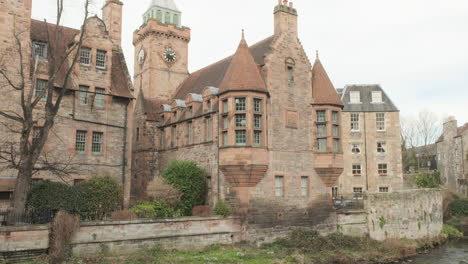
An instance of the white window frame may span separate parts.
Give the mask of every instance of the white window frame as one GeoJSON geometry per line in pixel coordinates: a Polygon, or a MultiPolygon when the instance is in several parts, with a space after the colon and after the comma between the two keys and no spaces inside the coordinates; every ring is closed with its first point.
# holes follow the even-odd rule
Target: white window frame
{"type": "Polygon", "coordinates": [[[82,130],[78,130],[76,131],[75,144],[75,152],[82,154],[84,154],[86,151],[86,141],[87,131],[82,130]]]}
{"type": "Polygon", "coordinates": [[[236,114],[235,117],[235,126],[238,127],[247,127],[247,115],[245,114],[236,114]]]}
{"type": "Polygon", "coordinates": [[[79,101],[80,105],[88,105],[89,103],[89,91],[90,87],[89,86],[85,86],[81,85],[79,87],[79,101]]]}
{"type": "Polygon", "coordinates": [[[107,51],[103,50],[97,50],[96,53],[96,68],[98,69],[105,70],[107,66],[107,51]]]}
{"type": "Polygon", "coordinates": [[[326,110],[317,110],[316,112],[317,118],[316,122],[319,123],[323,123],[327,122],[326,110]]]}
{"type": "Polygon", "coordinates": [[[377,152],[380,153],[385,153],[387,152],[386,143],[384,142],[377,142],[377,152]]]}
{"type": "Polygon", "coordinates": [[[304,197],[308,197],[309,195],[309,177],[307,176],[301,176],[301,196],[304,197]]]}
{"type": "Polygon", "coordinates": [[[388,163],[379,163],[378,166],[378,174],[381,176],[387,176],[388,174],[388,163]]]}
{"type": "Polygon", "coordinates": [[[356,155],[361,153],[361,149],[360,144],[352,144],[352,148],[351,152],[354,154],[356,154],[356,155]],[[359,151],[354,151],[357,150],[359,151]]]}
{"type": "Polygon", "coordinates": [[[350,116],[350,123],[351,131],[354,132],[360,131],[360,114],[358,113],[351,113],[350,116]]]}
{"type": "Polygon", "coordinates": [[[355,176],[361,176],[362,174],[362,165],[360,164],[352,164],[352,174],[355,176]]]}
{"type": "Polygon", "coordinates": [[[246,106],[247,108],[246,103],[247,101],[245,97],[238,97],[236,98],[235,99],[235,111],[246,111],[246,106]]]}
{"type": "Polygon", "coordinates": [[[247,131],[245,130],[236,130],[235,135],[236,145],[239,146],[245,146],[247,142],[247,131]]]}
{"type": "Polygon", "coordinates": [[[93,132],[92,139],[92,144],[91,149],[93,154],[96,155],[100,155],[103,153],[103,149],[104,133],[100,132],[93,132]]]}
{"type": "Polygon", "coordinates": [[[327,152],[327,139],[325,138],[318,138],[317,141],[317,152],[319,152],[323,153],[327,152]],[[324,147],[324,149],[321,148],[322,144],[321,146],[320,142],[325,142],[324,147]]]}
{"type": "Polygon", "coordinates": [[[382,193],[386,193],[390,192],[390,188],[387,186],[383,186],[379,187],[379,192],[382,193]]]}
{"type": "Polygon", "coordinates": [[[375,104],[379,104],[383,103],[383,101],[382,92],[380,91],[372,91],[372,103],[375,104]]]}
{"type": "Polygon", "coordinates": [[[275,176],[275,196],[278,197],[283,197],[284,195],[284,176],[275,176]]]}
{"type": "Polygon", "coordinates": [[[86,66],[90,66],[91,64],[91,48],[83,47],[81,47],[80,52],[80,64],[86,66]]]}
{"type": "Polygon", "coordinates": [[[47,43],[36,41],[34,41],[33,44],[33,57],[36,58],[36,57],[42,60],[47,60],[48,56],[48,47],[47,43]],[[41,52],[38,52],[38,48],[39,50],[41,52]]]}
{"type": "Polygon", "coordinates": [[[361,103],[361,99],[360,95],[361,95],[360,91],[350,91],[350,103],[353,104],[359,104],[361,103]]]}
{"type": "Polygon", "coordinates": [[[253,144],[256,146],[260,146],[262,141],[262,131],[254,131],[254,137],[253,144]]]}
{"type": "Polygon", "coordinates": [[[35,92],[35,96],[36,98],[40,96],[43,90],[46,90],[41,98],[41,100],[45,100],[47,97],[48,82],[47,80],[37,79],[36,82],[35,92]]]}
{"type": "Polygon", "coordinates": [[[376,113],[376,127],[377,131],[385,131],[386,129],[386,114],[384,113],[376,113]]]}
{"type": "Polygon", "coordinates": [[[105,93],[107,91],[103,88],[95,88],[94,101],[94,106],[98,108],[104,108],[105,106],[105,93]]]}

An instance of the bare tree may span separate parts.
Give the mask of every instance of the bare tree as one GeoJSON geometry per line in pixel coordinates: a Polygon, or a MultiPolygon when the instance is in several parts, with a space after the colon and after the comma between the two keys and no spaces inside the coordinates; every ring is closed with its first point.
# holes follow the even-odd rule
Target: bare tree
{"type": "Polygon", "coordinates": [[[73,72],[79,58],[79,53],[86,31],[86,21],[88,17],[89,0],[85,0],[85,11],[80,34],[65,51],[59,49],[60,45],[64,40],[60,25],[64,9],[64,0],[56,0],[56,10],[57,18],[52,30],[49,30],[49,24],[44,20],[44,26],[47,30],[48,48],[46,69],[48,77],[46,88],[42,90],[40,94],[34,94],[36,90],[36,72],[40,63],[38,57],[29,56],[29,52],[32,48],[27,40],[29,36],[24,36],[27,32],[19,32],[16,27],[12,35],[13,43],[12,47],[6,48],[8,55],[13,58],[9,61],[17,61],[19,67],[9,67],[9,62],[6,58],[0,64],[0,78],[5,84],[2,90],[8,89],[20,95],[17,103],[19,107],[18,112],[14,109],[0,109],[0,116],[4,118],[1,122],[6,130],[10,131],[12,135],[17,135],[18,140],[3,145],[0,154],[0,160],[5,164],[7,168],[17,172],[17,178],[12,202],[12,206],[17,213],[24,210],[27,195],[33,174],[42,170],[54,171],[58,175],[69,172],[66,163],[51,161],[47,152],[44,152],[44,147],[51,132],[64,97],[72,87],[73,72]],[[37,126],[40,118],[41,125],[37,126]],[[64,77],[58,78],[59,74],[64,77]],[[58,84],[59,89],[55,88],[58,84]]]}

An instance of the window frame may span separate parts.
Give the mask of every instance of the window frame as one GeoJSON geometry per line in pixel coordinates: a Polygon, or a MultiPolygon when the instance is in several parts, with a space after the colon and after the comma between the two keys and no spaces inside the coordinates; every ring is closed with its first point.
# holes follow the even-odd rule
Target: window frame
{"type": "Polygon", "coordinates": [[[301,197],[308,197],[309,195],[309,190],[310,184],[309,177],[307,176],[301,176],[301,197]]]}
{"type": "Polygon", "coordinates": [[[33,41],[32,44],[33,49],[32,52],[33,58],[36,58],[36,56],[41,60],[47,60],[48,58],[48,44],[44,42],[38,41],[33,41]],[[41,47],[42,51],[41,54],[37,54],[37,48],[40,47],[41,47]]]}
{"type": "Polygon", "coordinates": [[[245,114],[235,114],[235,127],[238,128],[246,128],[247,126],[247,115],[245,114]],[[242,123],[243,122],[245,123],[242,123]]]}
{"type": "Polygon", "coordinates": [[[41,79],[37,79],[36,81],[35,94],[35,98],[38,98],[44,89],[45,91],[44,95],[41,98],[41,100],[45,101],[47,97],[48,81],[48,80],[41,79]],[[39,86],[39,82],[40,83],[44,85],[43,87],[41,86],[43,85],[39,86]],[[41,89],[37,89],[40,87],[41,87],[41,89]]]}
{"type": "Polygon", "coordinates": [[[388,193],[390,189],[388,188],[390,187],[384,186],[380,187],[379,188],[379,193],[388,193]]]}
{"type": "Polygon", "coordinates": [[[80,65],[87,66],[91,66],[92,56],[92,49],[87,47],[81,47],[79,53],[80,51],[80,65]],[[89,62],[84,62],[84,60],[86,60],[89,62]]]}
{"type": "Polygon", "coordinates": [[[95,88],[94,98],[94,102],[93,105],[97,108],[101,108],[101,109],[105,108],[105,97],[106,89],[102,88],[95,88]]]}
{"type": "Polygon", "coordinates": [[[371,94],[371,99],[373,104],[379,104],[383,103],[383,98],[382,91],[372,91],[371,94]],[[379,99],[380,100],[375,100],[375,99],[379,99]]]}
{"type": "Polygon", "coordinates": [[[189,121],[191,122],[188,122],[187,126],[188,134],[188,145],[190,145],[194,144],[193,137],[193,122],[189,121]]]}
{"type": "Polygon", "coordinates": [[[327,115],[326,117],[327,111],[325,110],[317,110],[316,113],[316,123],[327,123],[327,115]],[[323,117],[323,119],[320,118],[323,117]]]}
{"type": "Polygon", "coordinates": [[[318,138],[317,141],[317,152],[322,153],[326,153],[327,151],[328,146],[327,146],[328,144],[326,143],[328,143],[326,138],[318,138]],[[320,142],[325,142],[323,151],[321,150],[320,145],[321,147],[320,142]]]}
{"type": "Polygon", "coordinates": [[[284,197],[285,192],[284,185],[284,176],[280,175],[276,175],[278,176],[275,176],[275,197],[284,197]]]}
{"type": "Polygon", "coordinates": [[[247,101],[246,97],[236,97],[235,100],[235,111],[238,112],[245,112],[247,108],[247,101]],[[240,101],[243,101],[243,103],[240,103],[240,101]],[[239,103],[238,101],[239,99],[239,103]]]}
{"type": "Polygon", "coordinates": [[[380,153],[387,153],[386,143],[384,142],[377,142],[377,152],[380,153]]]}
{"type": "Polygon", "coordinates": [[[340,146],[340,139],[338,138],[334,138],[333,141],[333,152],[335,153],[339,153],[341,149],[340,146]]]}
{"type": "Polygon", "coordinates": [[[386,131],[386,114],[383,112],[378,112],[380,113],[376,113],[376,130],[379,131],[386,131]],[[380,114],[380,118],[379,116],[380,114]]]}
{"type": "Polygon", "coordinates": [[[85,106],[89,105],[89,92],[90,88],[89,86],[81,85],[79,87],[79,94],[78,98],[79,102],[80,105],[85,106]]]}
{"type": "Polygon", "coordinates": [[[262,127],[262,115],[255,114],[254,117],[254,126],[252,126],[256,129],[261,129],[262,127]]]}
{"type": "Polygon", "coordinates": [[[102,70],[106,70],[107,68],[107,51],[98,49],[96,51],[96,68],[102,70]]]}
{"type": "Polygon", "coordinates": [[[205,117],[205,138],[206,142],[209,142],[213,140],[212,133],[212,121],[211,117],[207,117],[206,119],[205,117]]]}
{"type": "Polygon", "coordinates": [[[229,112],[229,101],[228,99],[224,99],[222,102],[222,105],[223,109],[222,109],[224,114],[229,112]]]}
{"type": "Polygon", "coordinates": [[[223,131],[222,134],[222,140],[223,146],[227,146],[229,145],[228,140],[229,142],[228,134],[229,136],[228,131],[223,131]]]}
{"type": "Polygon", "coordinates": [[[261,146],[262,144],[262,131],[256,130],[255,130],[253,134],[253,145],[256,146],[261,146]]]}
{"type": "Polygon", "coordinates": [[[350,116],[350,128],[351,132],[359,132],[360,130],[360,114],[358,113],[351,113],[350,116]]]}
{"type": "Polygon", "coordinates": [[[378,166],[377,167],[379,176],[388,176],[388,163],[378,163],[378,166]]]}
{"type": "Polygon", "coordinates": [[[360,144],[356,143],[353,143],[352,146],[352,151],[351,149],[352,154],[358,155],[359,153],[360,155],[362,151],[361,150],[360,144]],[[360,150],[357,152],[353,151],[356,149],[360,150]]]}
{"type": "Polygon", "coordinates": [[[247,144],[247,131],[245,130],[235,130],[235,142],[236,146],[246,146],[247,144]],[[241,132],[243,135],[242,137],[244,142],[239,141],[240,138],[241,140],[241,132]]]}
{"type": "Polygon", "coordinates": [[[95,155],[102,155],[103,153],[104,137],[104,133],[102,132],[97,131],[93,131],[92,136],[92,141],[91,150],[94,156],[95,155]],[[99,148],[99,152],[94,150],[98,148],[99,148]],[[98,139],[100,140],[97,140],[98,139]]]}
{"type": "Polygon", "coordinates": [[[361,92],[359,91],[350,91],[350,102],[348,103],[353,104],[360,104],[362,103],[361,98],[361,92]]]}
{"type": "Polygon", "coordinates": [[[354,163],[356,164],[352,164],[352,172],[353,176],[362,176],[362,165],[360,164],[354,163]]]}
{"type": "Polygon", "coordinates": [[[86,152],[86,145],[87,131],[85,130],[76,130],[75,139],[75,152],[79,154],[85,154],[86,152]],[[80,148],[77,147],[80,145],[80,148]],[[82,145],[82,149],[81,147],[82,145]]]}
{"type": "Polygon", "coordinates": [[[262,110],[262,99],[258,98],[254,98],[253,100],[254,110],[255,113],[260,113],[264,112],[262,110]]]}

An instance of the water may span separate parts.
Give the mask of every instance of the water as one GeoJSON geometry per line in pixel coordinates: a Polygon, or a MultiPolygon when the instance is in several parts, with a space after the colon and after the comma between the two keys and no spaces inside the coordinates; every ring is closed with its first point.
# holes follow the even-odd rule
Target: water
{"type": "Polygon", "coordinates": [[[404,263],[421,264],[468,264],[468,238],[465,237],[465,239],[454,241],[440,248],[431,251],[426,254],[417,256],[417,257],[411,259],[411,262],[407,261],[404,263]]]}

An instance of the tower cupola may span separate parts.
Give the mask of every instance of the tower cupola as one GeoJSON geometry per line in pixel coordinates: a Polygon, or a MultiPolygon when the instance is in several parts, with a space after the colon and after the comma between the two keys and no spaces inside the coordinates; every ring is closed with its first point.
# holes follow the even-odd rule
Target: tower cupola
{"type": "Polygon", "coordinates": [[[143,18],[143,23],[145,24],[151,19],[155,20],[162,24],[171,24],[177,27],[181,27],[181,17],[182,13],[177,7],[174,0],[151,0],[148,10],[144,13],[143,18]]]}

